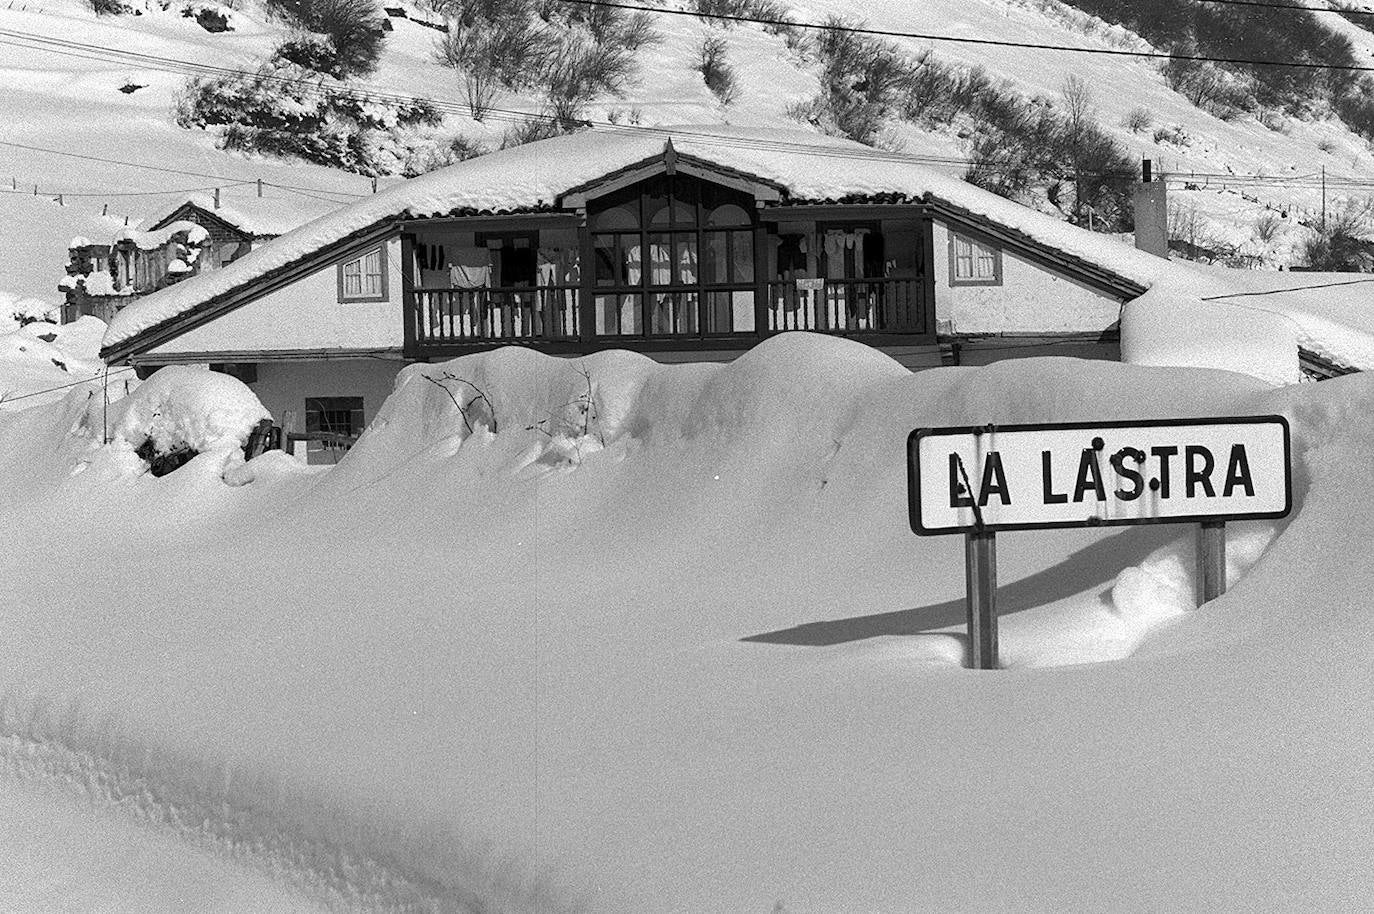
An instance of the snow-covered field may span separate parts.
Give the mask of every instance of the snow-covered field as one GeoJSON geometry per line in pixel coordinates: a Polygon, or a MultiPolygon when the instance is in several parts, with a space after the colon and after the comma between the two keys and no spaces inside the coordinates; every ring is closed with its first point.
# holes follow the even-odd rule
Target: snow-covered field
{"type": "Polygon", "coordinates": [[[768,341],[730,365],[663,366],[620,352],[570,362],[512,349],[409,370],[361,442],[335,468],[306,467],[275,453],[246,464],[221,447],[157,480],[127,450],[150,424],[116,404],[114,443],[102,446],[102,416],[81,387],[64,402],[0,416],[0,678],[6,746],[83,754],[113,771],[116,798],[145,783],[155,833],[178,830],[166,808],[202,825],[209,847],[285,848],[241,859],[322,901],[426,903],[447,910],[900,912],[920,910],[1361,910],[1374,890],[1374,762],[1369,755],[1374,524],[1357,506],[1370,484],[1372,382],[1360,376],[1280,389],[1228,372],[1044,359],[910,374],[877,352],[844,341],[793,334],[768,341]],[[1187,526],[1006,534],[999,541],[1004,672],[962,669],[962,542],[911,535],[906,516],[904,438],[918,425],[1284,413],[1294,431],[1295,512],[1287,522],[1231,525],[1231,592],[1196,611],[1191,588],[1192,532],[1187,526]],[[481,387],[490,403],[468,406],[471,434],[442,383],[444,371],[481,387]]]}

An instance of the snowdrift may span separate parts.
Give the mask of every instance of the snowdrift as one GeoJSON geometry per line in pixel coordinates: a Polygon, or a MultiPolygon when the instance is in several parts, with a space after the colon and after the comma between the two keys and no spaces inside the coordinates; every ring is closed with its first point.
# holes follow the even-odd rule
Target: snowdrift
{"type": "MultiPolygon", "coordinates": [[[[1279,390],[1241,374],[1044,358],[911,374],[870,349],[840,340],[786,334],[725,365],[662,366],[623,352],[565,361],[514,349],[406,369],[375,423],[338,466],[319,473],[266,472],[239,488],[188,470],[119,487],[85,473],[0,507],[8,597],[0,611],[0,694],[82,710],[62,739],[98,753],[102,728],[156,761],[158,779],[194,781],[196,796],[259,809],[388,866],[435,909],[654,911],[755,910],[1186,909],[1217,896],[1243,907],[1341,909],[1371,892],[1370,617],[1374,523],[1349,505],[1369,485],[1374,383],[1361,377],[1279,390]],[[906,526],[904,440],[914,426],[1265,413],[1286,414],[1295,433],[1295,513],[1286,523],[1231,529],[1232,591],[1198,611],[1190,608],[1191,529],[1167,527],[1006,535],[999,548],[1005,672],[963,670],[961,542],[913,537],[906,526]],[[52,529],[54,517],[93,517],[95,521],[52,529]]],[[[0,471],[49,459],[53,442],[0,425],[0,471]]]]}

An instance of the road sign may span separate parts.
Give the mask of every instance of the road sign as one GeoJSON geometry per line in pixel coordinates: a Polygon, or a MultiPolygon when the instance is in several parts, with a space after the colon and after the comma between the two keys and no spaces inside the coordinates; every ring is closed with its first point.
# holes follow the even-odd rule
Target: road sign
{"type": "Polygon", "coordinates": [[[961,532],[1284,517],[1291,508],[1290,442],[1287,421],[1279,416],[1229,418],[918,429],[909,436],[909,509],[912,530],[923,536],[961,532]]]}
{"type": "Polygon", "coordinates": [[[1291,509],[1291,449],[1288,423],[1280,416],[917,429],[908,437],[908,498],[911,529],[921,535],[965,533],[966,599],[970,667],[989,670],[998,666],[996,595],[996,535],[997,531],[1176,522],[1199,522],[1197,573],[1199,600],[1206,603],[1226,589],[1225,521],[1285,517],[1291,509]]]}

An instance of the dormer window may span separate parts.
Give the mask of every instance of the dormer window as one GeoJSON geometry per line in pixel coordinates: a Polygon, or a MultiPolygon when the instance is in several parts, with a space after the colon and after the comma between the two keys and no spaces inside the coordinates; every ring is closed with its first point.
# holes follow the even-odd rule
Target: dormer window
{"type": "Polygon", "coordinates": [[[364,253],[358,257],[340,264],[338,268],[338,278],[339,298],[340,302],[373,302],[386,300],[387,294],[385,248],[379,247],[364,253]]]}

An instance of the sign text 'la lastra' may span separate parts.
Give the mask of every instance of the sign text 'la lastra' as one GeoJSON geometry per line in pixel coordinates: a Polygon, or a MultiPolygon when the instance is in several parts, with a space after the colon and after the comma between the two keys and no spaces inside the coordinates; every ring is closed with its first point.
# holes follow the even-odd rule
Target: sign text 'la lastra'
{"type": "Polygon", "coordinates": [[[908,438],[911,529],[920,534],[943,534],[973,530],[999,530],[1282,517],[1290,511],[1289,428],[1283,416],[1100,423],[1081,423],[918,429],[908,438]]]}

